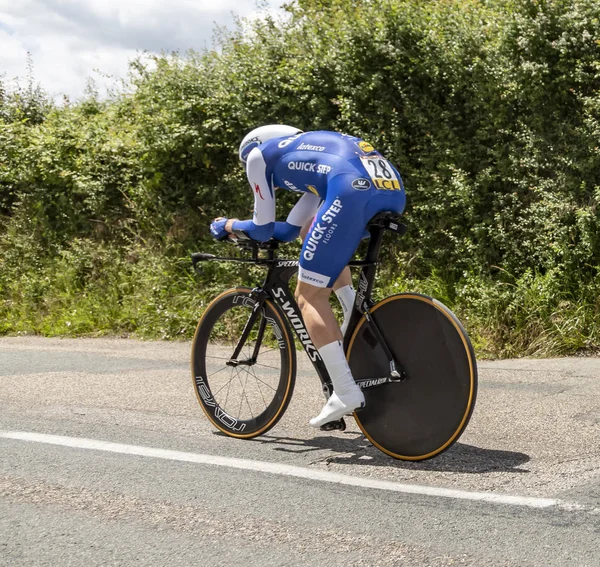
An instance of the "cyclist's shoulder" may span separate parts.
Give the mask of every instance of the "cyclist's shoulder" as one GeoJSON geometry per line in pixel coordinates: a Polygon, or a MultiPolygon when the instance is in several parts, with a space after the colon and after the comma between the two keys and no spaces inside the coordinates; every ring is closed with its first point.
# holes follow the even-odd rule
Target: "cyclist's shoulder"
{"type": "Polygon", "coordinates": [[[297,150],[309,150],[321,152],[323,155],[336,156],[342,159],[349,160],[353,160],[366,155],[381,155],[371,144],[360,137],[338,132],[328,131],[315,131],[298,138],[297,150]]]}
{"type": "Polygon", "coordinates": [[[329,155],[335,155],[341,157],[350,157],[374,151],[372,146],[358,137],[338,132],[325,130],[311,131],[289,137],[270,140],[260,147],[266,161],[281,158],[289,154],[310,152],[314,154],[329,155]]]}
{"type": "Polygon", "coordinates": [[[280,155],[291,152],[305,150],[309,148],[318,151],[322,151],[326,149],[323,144],[331,142],[339,136],[337,133],[328,131],[309,131],[287,137],[270,139],[259,147],[264,156],[280,155]]]}
{"type": "Polygon", "coordinates": [[[363,140],[358,137],[335,131],[321,130],[304,133],[299,136],[295,145],[294,150],[320,151],[324,153],[339,153],[340,149],[347,148],[353,151],[357,149],[357,144],[363,140]]]}

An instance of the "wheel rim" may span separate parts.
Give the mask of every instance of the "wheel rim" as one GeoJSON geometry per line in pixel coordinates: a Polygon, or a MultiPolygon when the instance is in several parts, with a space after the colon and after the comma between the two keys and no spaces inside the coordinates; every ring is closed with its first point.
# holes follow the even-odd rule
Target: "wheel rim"
{"type": "Polygon", "coordinates": [[[266,303],[238,357],[239,361],[249,360],[253,354],[260,321],[264,316],[266,322],[263,340],[255,364],[228,365],[242,330],[254,307],[254,301],[246,295],[231,293],[219,300],[213,308],[209,307],[198,328],[197,335],[203,325],[211,329],[200,345],[194,339],[193,364],[194,381],[198,398],[206,414],[215,426],[229,435],[239,437],[253,437],[269,429],[281,416],[289,400],[293,384],[292,369],[286,354],[290,350],[289,338],[283,330],[283,321],[266,303]]]}

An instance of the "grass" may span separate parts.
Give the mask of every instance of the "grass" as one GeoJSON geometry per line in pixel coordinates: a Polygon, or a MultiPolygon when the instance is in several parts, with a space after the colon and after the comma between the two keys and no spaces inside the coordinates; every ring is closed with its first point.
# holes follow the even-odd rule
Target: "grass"
{"type": "MultiPolygon", "coordinates": [[[[122,248],[86,240],[78,240],[53,257],[33,248],[21,247],[3,255],[0,261],[0,335],[29,334],[72,337],[114,335],[153,339],[190,339],[204,307],[214,295],[226,288],[243,284],[253,286],[260,282],[261,269],[231,264],[204,264],[200,274],[194,273],[187,255],[168,255],[164,250],[138,245],[122,248]]],[[[544,357],[596,352],[600,344],[600,286],[593,275],[582,281],[560,270],[551,270],[541,275],[528,271],[516,278],[495,279],[468,274],[461,282],[449,284],[443,275],[434,273],[425,278],[380,274],[376,283],[376,298],[403,291],[412,291],[434,296],[453,310],[465,325],[480,358],[500,358],[525,356],[544,357]]]]}

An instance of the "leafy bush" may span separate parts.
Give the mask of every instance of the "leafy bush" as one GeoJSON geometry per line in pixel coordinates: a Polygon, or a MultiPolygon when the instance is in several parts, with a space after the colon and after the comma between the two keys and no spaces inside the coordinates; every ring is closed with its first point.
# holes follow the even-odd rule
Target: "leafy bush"
{"type": "MultiPolygon", "coordinates": [[[[598,348],[597,276],[600,247],[597,207],[600,196],[600,8],[595,0],[391,0],[382,4],[363,0],[295,0],[280,19],[269,16],[220,35],[218,49],[202,53],[174,54],[133,61],[127,87],[103,102],[91,91],[79,103],[53,106],[33,87],[17,93],[0,90],[0,332],[75,333],[130,332],[149,337],[189,337],[201,303],[216,289],[252,277],[229,267],[212,267],[192,281],[186,254],[193,249],[216,250],[205,227],[215,215],[250,217],[251,200],[236,151],[242,134],[261,123],[286,122],[304,129],[334,129],[363,136],[400,167],[407,188],[409,236],[398,242],[386,241],[384,255],[388,260],[379,278],[383,292],[412,288],[437,295],[464,318],[481,354],[492,356],[564,353],[598,348]]],[[[283,205],[289,205],[294,196],[282,194],[283,205]]]]}

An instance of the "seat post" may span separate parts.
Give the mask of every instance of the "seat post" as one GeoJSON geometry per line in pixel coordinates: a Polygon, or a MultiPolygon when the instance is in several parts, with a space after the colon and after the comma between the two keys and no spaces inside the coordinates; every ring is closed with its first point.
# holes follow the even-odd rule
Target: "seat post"
{"type": "Polygon", "coordinates": [[[364,307],[368,307],[372,303],[371,299],[371,295],[374,283],[383,234],[383,227],[376,223],[366,226],[371,235],[363,267],[360,273],[357,294],[357,306],[360,305],[361,312],[364,307]],[[366,302],[367,306],[363,306],[364,302],[366,302]]]}
{"type": "Polygon", "coordinates": [[[371,263],[377,263],[379,256],[382,241],[383,237],[383,227],[376,224],[374,224],[367,227],[367,229],[371,234],[365,260],[371,263]]]}

